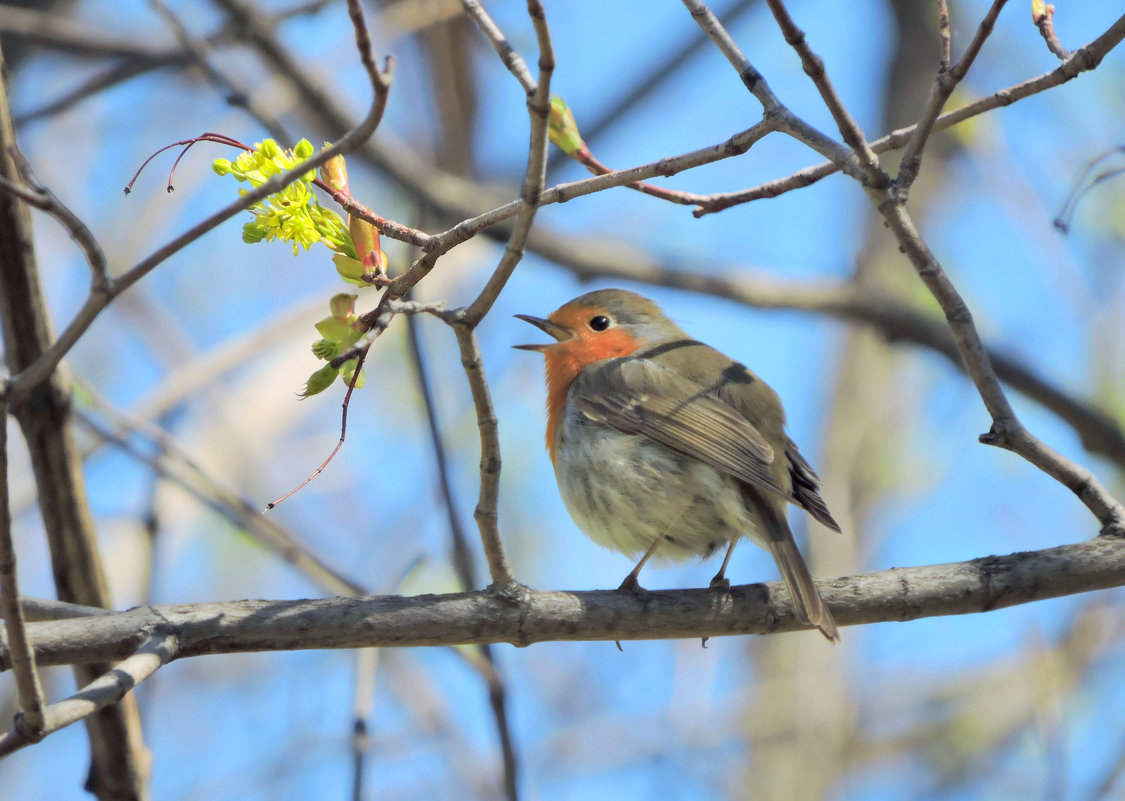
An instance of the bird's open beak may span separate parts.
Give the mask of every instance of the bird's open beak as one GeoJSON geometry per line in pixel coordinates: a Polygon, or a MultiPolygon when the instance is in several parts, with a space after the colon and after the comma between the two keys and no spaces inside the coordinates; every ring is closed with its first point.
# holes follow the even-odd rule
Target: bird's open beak
{"type": "MultiPolygon", "coordinates": [[[[569,329],[545,319],[523,314],[516,314],[515,317],[533,325],[549,335],[559,342],[572,338],[573,334],[569,329]]],[[[512,346],[519,349],[542,352],[551,347],[554,343],[546,344],[529,344],[512,346]]]]}

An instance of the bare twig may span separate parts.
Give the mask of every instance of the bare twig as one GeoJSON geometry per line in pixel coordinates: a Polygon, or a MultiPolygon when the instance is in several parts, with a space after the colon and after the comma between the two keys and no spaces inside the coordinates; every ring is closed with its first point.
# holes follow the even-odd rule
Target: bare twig
{"type": "Polygon", "coordinates": [[[29,204],[53,217],[60,223],[83,252],[91,271],[91,292],[103,291],[110,283],[106,258],[92,233],[82,220],[68,208],[44,185],[36,178],[29,163],[16,146],[9,147],[9,152],[28,191],[18,191],[15,186],[0,176],[0,187],[12,192],[29,204]]]}
{"type": "Polygon", "coordinates": [[[743,52],[733,40],[722,23],[705,4],[696,0],[683,0],[685,6],[700,27],[708,36],[736,71],[745,86],[762,104],[766,117],[783,106],[772,91],[759,71],[755,69],[743,52]]]}
{"type": "Polygon", "coordinates": [[[55,732],[89,716],[107,706],[118,702],[131,690],[177,656],[179,646],[177,636],[166,629],[157,628],[132,655],[70,697],[47,707],[45,711],[45,727],[33,735],[17,725],[0,736],[0,759],[55,732]]]}
{"type": "MultiPolygon", "coordinates": [[[[528,11],[535,27],[540,48],[539,79],[527,102],[531,123],[531,140],[528,164],[520,199],[483,219],[460,224],[444,234],[430,237],[421,243],[423,254],[408,271],[391,282],[376,308],[360,318],[370,333],[354,347],[336,357],[332,363],[342,362],[367,349],[371,340],[389,325],[392,309],[389,305],[402,297],[432,269],[440,255],[486,227],[507,218],[507,209],[514,209],[516,218],[504,255],[483,290],[468,308],[440,315],[456,329],[464,364],[473,394],[482,442],[481,477],[481,495],[475,514],[481,534],[493,583],[500,586],[511,584],[513,580],[500,540],[496,519],[500,459],[495,418],[473,329],[488,311],[520,260],[545,182],[550,76],[554,68],[554,56],[543,10],[538,0],[528,0],[528,11]]],[[[492,34],[486,25],[486,36],[504,38],[497,28],[492,34]]],[[[481,9],[477,21],[490,21],[481,9]]]]}
{"type": "Polygon", "coordinates": [[[948,70],[952,60],[952,39],[948,0],[937,0],[939,34],[941,41],[941,55],[938,70],[939,74],[948,70]]]}
{"type": "Polygon", "coordinates": [[[972,41],[960,59],[948,70],[939,69],[932,86],[925,111],[915,127],[902,156],[896,182],[896,191],[903,193],[908,192],[919,172],[925,147],[946,102],[969,69],[993,28],[1000,11],[1008,0],[995,0],[980,24],[972,41]]]}
{"type": "Polygon", "coordinates": [[[1063,456],[1032,435],[1018,420],[997,377],[966,304],[918,232],[903,202],[888,199],[879,204],[880,211],[922,280],[938,302],[944,312],[969,375],[976,386],[993,421],[990,431],[980,437],[981,442],[1012,450],[1072,490],[1101,523],[1103,534],[1125,534],[1125,507],[1086,469],[1063,456]]]}
{"type": "Polygon", "coordinates": [[[1063,46],[1056,33],[1053,20],[1055,11],[1054,5],[1046,3],[1041,0],[1032,0],[1032,15],[1033,21],[1051,52],[1061,60],[1066,60],[1071,53],[1063,46]]]}
{"type": "Polygon", "coordinates": [[[1110,493],[1089,470],[1068,459],[1041,441],[1022,425],[1011,406],[996,374],[967,305],[921,237],[905,206],[910,184],[916,176],[926,138],[941,108],[956,82],[966,73],[990,32],[1006,0],[995,0],[965,54],[947,74],[938,76],[926,111],[907,147],[897,186],[889,192],[877,192],[869,187],[871,197],[920,277],[943,310],[967,370],[992,418],[991,430],[979,438],[981,442],[1012,450],[1074,492],[1096,517],[1105,535],[1125,535],[1125,506],[1110,493]]]}
{"type": "MultiPolygon", "coordinates": [[[[425,354],[420,342],[416,319],[412,315],[407,317],[407,331],[419,389],[425,408],[438,478],[446,510],[451,542],[452,563],[463,589],[470,590],[477,586],[476,569],[472,553],[457,510],[457,505],[449,475],[443,437],[426,365],[425,354]]],[[[490,702],[495,720],[503,758],[506,795],[512,801],[518,798],[518,762],[507,714],[507,689],[491,648],[487,643],[479,647],[479,657],[472,662],[485,679],[489,689],[490,702]]]]}
{"type": "Polygon", "coordinates": [[[828,77],[822,60],[810,49],[803,32],[796,26],[782,0],[766,0],[786,41],[799,55],[804,70],[818,90],[826,106],[832,115],[845,142],[857,156],[865,177],[863,183],[867,186],[879,188],[889,184],[889,178],[880,167],[877,156],[871,148],[858,124],[848,111],[828,77]]]}
{"type": "MultiPolygon", "coordinates": [[[[625,185],[631,189],[670,202],[682,205],[696,205],[699,195],[681,191],[673,190],[643,182],[638,182],[625,185]]],[[[613,170],[597,159],[587,147],[581,147],[573,155],[574,159],[585,166],[593,175],[605,175],[613,172],[613,170]]]]}
{"type": "Polygon", "coordinates": [[[775,96],[762,75],[752,64],[733,40],[721,22],[706,5],[698,0],[682,0],[695,20],[713,41],[737,72],[743,84],[762,104],[765,123],[775,130],[782,131],[805,144],[830,160],[840,169],[851,176],[863,181],[867,173],[853,153],[794,114],[775,96]]]}
{"type": "MultiPolygon", "coordinates": [[[[375,61],[372,44],[365,21],[362,5],[358,0],[347,0],[347,10],[353,26],[356,48],[376,98],[375,103],[379,103],[378,97],[382,95],[384,105],[390,88],[392,63],[389,56],[385,69],[380,71],[375,61]]],[[[352,146],[358,146],[370,136],[381,117],[380,111],[370,130],[361,136],[355,135],[352,146]]],[[[369,112],[369,116],[374,116],[374,106],[369,112]]]]}
{"type": "MultiPolygon", "coordinates": [[[[611,101],[602,105],[596,116],[588,121],[583,113],[582,135],[587,142],[596,142],[603,134],[617,123],[631,118],[631,112],[652,96],[657,89],[666,84],[670,78],[680,75],[688,62],[707,47],[709,39],[701,30],[688,30],[680,43],[669,48],[654,51],[652,69],[630,87],[619,87],[616,81],[599,88],[612,95],[611,101]]],[[[738,0],[721,14],[720,21],[728,29],[740,22],[757,4],[756,0],[738,0]]],[[[555,169],[569,158],[561,149],[553,149],[548,158],[549,170],[555,169]]]]}
{"type": "MultiPolygon", "coordinates": [[[[542,190],[538,197],[538,206],[564,202],[616,186],[626,186],[649,177],[673,175],[696,166],[712,163],[744,153],[774,128],[769,123],[763,122],[718,144],[647,164],[576,181],[559,184],[542,190]]],[[[423,240],[402,239],[421,246],[423,253],[406,272],[394,279],[389,290],[390,297],[401,297],[429,273],[440,256],[475,236],[518,215],[524,201],[514,200],[486,212],[464,219],[446,231],[427,237],[423,240]]],[[[379,219],[360,214],[363,218],[379,227],[379,219]]],[[[704,201],[706,196],[691,196],[694,202],[704,201]]],[[[376,314],[364,315],[364,320],[374,320],[376,314]]],[[[399,238],[394,231],[385,231],[393,238],[399,238]]],[[[527,242],[537,241],[533,232],[527,242]]]]}
{"type": "Polygon", "coordinates": [[[404,314],[412,317],[418,314],[428,314],[440,317],[445,313],[445,303],[440,301],[434,302],[408,301],[388,301],[386,305],[386,310],[393,314],[404,314]]]}
{"type": "Polygon", "coordinates": [[[340,434],[336,445],[324,460],[307,476],[295,487],[276,499],[267,503],[263,512],[271,511],[281,503],[294,495],[324,471],[334,459],[342,447],[346,439],[347,421],[350,404],[354,391],[361,375],[367,352],[363,351],[356,358],[356,365],[348,384],[342,404],[340,434]]]}
{"type": "Polygon", "coordinates": [[[482,359],[474,328],[465,324],[455,323],[453,327],[457,337],[463,367],[469,382],[476,413],[481,446],[479,496],[474,515],[480,534],[493,586],[503,588],[513,585],[515,581],[504,552],[498,526],[499,481],[501,466],[497,421],[491,399],[491,395],[484,372],[482,359]]]}
{"type": "Polygon", "coordinates": [[[1072,490],[1097,518],[1105,535],[1125,535],[1125,507],[1085,468],[1071,461],[1039,440],[1020,423],[1006,396],[975,326],[971,312],[935,257],[922,239],[905,207],[909,188],[917,173],[926,139],[942,106],[958,81],[965,75],[990,32],[1006,0],[995,0],[965,54],[948,73],[938,75],[927,108],[906,149],[897,185],[889,192],[880,193],[869,189],[871,197],[920,277],[943,310],[968,373],[972,379],[993,421],[990,431],[979,438],[981,442],[1012,450],[1072,490]]]}
{"type": "Polygon", "coordinates": [[[555,55],[543,7],[539,0],[527,0],[527,8],[535,29],[539,48],[539,63],[538,81],[527,100],[527,106],[530,119],[530,137],[528,162],[521,191],[521,206],[500,263],[479,295],[466,310],[461,322],[471,326],[477,325],[487,313],[522,258],[528,235],[537,210],[541,203],[541,196],[546,182],[546,157],[548,145],[548,123],[551,78],[555,67],[555,55]]]}
{"type": "MultiPolygon", "coordinates": [[[[1009,403],[977,331],[968,307],[922,239],[904,206],[908,192],[875,181],[872,172],[874,156],[826,77],[821,63],[808,50],[802,34],[793,24],[781,0],[767,0],[786,38],[800,54],[807,73],[812,77],[847,141],[853,148],[866,170],[867,179],[860,179],[921,278],[943,310],[966,368],[993,419],[991,431],[980,438],[982,442],[1013,450],[1075,492],[1101,522],[1103,534],[1125,533],[1125,507],[1109,493],[1089,471],[1064,457],[1037,439],[1020,424],[1009,403]]],[[[1004,0],[995,1],[964,56],[950,73],[964,74],[987,37],[1004,0]]],[[[930,104],[926,119],[917,128],[919,144],[909,149],[911,160],[920,159],[923,141],[944,101],[939,94],[930,104]]],[[[714,36],[715,42],[737,69],[740,55],[726,36],[714,36]]],[[[718,26],[712,14],[693,0],[684,0],[685,6],[702,8],[708,17],[708,25],[718,26]]]]}
{"type": "MultiPolygon", "coordinates": [[[[538,81],[529,88],[520,80],[529,95],[527,102],[531,128],[528,162],[514,225],[501,260],[477,298],[467,308],[442,316],[455,328],[462,361],[470,386],[476,412],[481,445],[480,492],[474,516],[480,532],[493,586],[507,590],[516,584],[504,553],[498,527],[498,503],[501,460],[496,418],[474,329],[488,312],[522,257],[526,241],[539,204],[545,182],[550,90],[550,79],[555,65],[554,52],[543,8],[539,0],[527,0],[528,12],[536,31],[540,51],[538,81]]],[[[504,39],[499,30],[484,25],[482,29],[495,43],[504,39]]],[[[478,24],[492,22],[485,16],[477,16],[478,24]]],[[[387,294],[396,292],[393,284],[387,294]]],[[[497,47],[502,57],[506,51],[497,47]]]]}
{"type": "MultiPolygon", "coordinates": [[[[935,122],[934,130],[944,130],[963,121],[995,109],[1006,106],[1072,80],[1082,73],[1096,68],[1108,52],[1114,49],[1125,36],[1125,14],[1114,22],[1102,35],[1073,53],[1065,63],[1052,71],[999,91],[940,116],[935,122]]],[[[804,169],[784,178],[774,180],[746,190],[710,195],[693,214],[698,217],[751,201],[775,197],[795,189],[806,187],[841,169],[833,160],[804,169]]],[[[872,148],[877,154],[900,148],[907,144],[918,126],[916,124],[895,131],[871,143],[872,148]]]]}
{"type": "Polygon", "coordinates": [[[10,646],[12,667],[15,677],[19,711],[16,726],[27,738],[41,738],[45,725],[43,690],[38,677],[33,651],[27,638],[24,615],[20,603],[16,556],[11,529],[8,482],[7,404],[0,401],[0,608],[3,612],[5,628],[10,646]]]}
{"type": "MultiPolygon", "coordinates": [[[[540,205],[566,202],[576,197],[588,195],[615,186],[632,186],[644,178],[659,176],[671,176],[689,169],[744,154],[755,144],[776,129],[768,122],[761,122],[751,128],[736,134],[723,142],[675,156],[666,157],[651,163],[621,170],[605,172],[593,178],[558,184],[543,190],[540,199],[540,205]]],[[[697,195],[685,192],[674,193],[684,201],[697,204],[706,201],[710,196],[697,195]]],[[[490,214],[501,211],[497,209],[490,214]]]]}
{"type": "Polygon", "coordinates": [[[535,92],[537,85],[524,60],[512,47],[499,28],[477,0],[461,0],[465,13],[477,26],[491,44],[503,63],[529,95],[535,92]]]}
{"type": "Polygon", "coordinates": [[[350,194],[334,189],[318,178],[314,183],[326,192],[350,214],[363,219],[375,226],[381,234],[397,241],[401,241],[419,248],[424,248],[428,246],[433,237],[424,232],[384,218],[376,214],[369,208],[360,202],[350,194]]]}
{"type": "Polygon", "coordinates": [[[350,348],[334,357],[329,362],[330,366],[339,367],[351,360],[367,353],[375,340],[386,331],[395,315],[400,313],[412,315],[418,313],[432,314],[444,320],[448,314],[442,303],[424,303],[412,301],[400,301],[391,298],[389,291],[381,299],[375,309],[359,317],[359,322],[367,328],[367,333],[350,348]]]}
{"type": "MultiPolygon", "coordinates": [[[[99,617],[28,624],[39,665],[71,664],[129,656],[146,633],[162,625],[172,626],[181,639],[180,657],[242,652],[373,647],[414,647],[503,641],[520,646],[547,641],[601,641],[685,638],[789,632],[803,627],[781,582],[738,586],[721,598],[709,589],[651,591],[644,599],[614,590],[574,592],[526,590],[519,599],[487,589],[474,592],[409,597],[389,596],[303,600],[263,600],[140,607],[99,617]]],[[[1125,585],[1125,537],[1101,537],[1083,542],[956,563],[891,569],[816,583],[839,625],[853,625],[985,612],[1042,600],[1125,585]]],[[[0,671],[10,668],[7,640],[0,640],[0,671]]]]}

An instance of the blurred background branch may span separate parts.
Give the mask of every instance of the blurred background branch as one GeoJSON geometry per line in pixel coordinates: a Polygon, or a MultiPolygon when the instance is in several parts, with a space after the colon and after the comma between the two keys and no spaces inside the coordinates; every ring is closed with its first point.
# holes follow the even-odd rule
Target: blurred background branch
{"type": "MultiPolygon", "coordinates": [[[[379,672],[314,648],[347,626],[319,620],[355,602],[336,599],[245,624],[288,633],[298,653],[177,661],[139,688],[160,767],[153,782],[159,798],[404,797],[855,797],[1114,797],[1122,768],[1104,744],[1121,742],[1113,676],[1121,670],[1120,590],[1032,604],[1023,601],[1121,584],[1117,539],[1068,544],[1089,531],[1082,509],[1038,472],[971,445],[983,422],[950,330],[851,181],[822,181],[837,170],[761,123],[738,77],[683,9],[599,2],[551,20],[556,90],[565,95],[602,163],[633,170],[593,179],[554,153],[543,181],[529,171],[527,97],[457,1],[374,3],[375,49],[399,56],[398,84],[378,133],[349,158],[358,203],[420,254],[388,244],[393,291],[474,318],[461,332],[478,393],[487,392],[488,453],[506,458],[484,501],[511,576],[534,586],[605,587],[620,576],[620,562],[591,548],[565,519],[537,446],[542,426],[536,367],[510,357],[510,312],[544,314],[590,281],[643,285],[694,334],[734,353],[780,388],[802,443],[825,437],[817,463],[846,536],[811,531],[814,573],[856,576],[826,585],[826,597],[861,621],[915,619],[909,626],[852,626],[835,650],[805,635],[668,643],[538,645],[532,650],[425,649],[382,652],[379,672]],[[695,214],[614,188],[641,178],[697,205],[695,214]],[[1022,602],[1006,612],[925,618],[961,603],[966,611],[1022,602]],[[918,574],[882,570],[891,564],[939,564],[918,574]],[[201,754],[195,737],[199,720],[217,746],[201,754]],[[954,581],[903,589],[902,575],[954,581]]],[[[407,575],[400,598],[359,601],[407,615],[415,634],[481,643],[481,625],[497,626],[493,640],[525,643],[542,611],[565,639],[584,636],[684,636],[789,626],[784,598],[768,584],[741,588],[729,606],[702,592],[661,593],[644,609],[605,593],[503,595],[480,593],[470,565],[485,552],[475,539],[456,546],[457,498],[481,491],[477,415],[465,386],[462,349],[441,323],[372,312],[382,321],[339,459],[281,511],[258,517],[263,500],[296,483],[340,431],[336,405],[291,400],[308,370],[307,338],[339,281],[314,254],[280,262],[277,247],[244,248],[226,227],[170,258],[114,302],[67,356],[82,381],[47,398],[75,412],[69,494],[86,483],[113,608],[145,603],[198,621],[198,649],[251,648],[265,640],[222,640],[237,597],[300,598],[319,585],[350,596],[407,575]]],[[[972,310],[984,349],[1017,414],[1073,461],[1091,460],[1109,495],[1121,496],[1125,461],[1120,188],[1110,175],[1070,218],[1070,239],[1053,238],[1050,215],[1083,165],[1113,147],[1125,20],[1102,8],[1068,6],[1046,19],[1055,41],[1089,42],[1059,63],[1024,12],[1005,13],[952,96],[926,101],[939,67],[951,68],[993,3],[969,0],[916,7],[873,0],[846,9],[791,8],[836,104],[870,145],[867,177],[895,168],[889,156],[934,124],[910,190],[910,218],[972,310]]],[[[184,161],[173,199],[143,185],[126,205],[108,202],[147,153],[185,136],[185,120],[243,139],[337,138],[362,115],[369,92],[340,3],[205,2],[134,8],[84,1],[0,7],[4,54],[14,53],[13,113],[28,160],[103,245],[110,277],[230,200],[205,172],[210,155],[184,161]]],[[[714,18],[793,111],[784,125],[826,149],[834,122],[763,3],[715,3],[714,18]]],[[[25,594],[53,593],[39,512],[52,502],[33,482],[32,449],[9,436],[14,536],[25,594]]],[[[121,637],[90,657],[127,658],[154,619],[143,610],[51,625],[85,606],[26,600],[33,641],[56,662],[69,632],[114,630],[121,637]]],[[[51,313],[70,319],[90,269],[50,219],[33,233],[51,313]]],[[[15,794],[57,774],[63,799],[81,783],[59,772],[85,755],[64,733],[0,765],[0,781],[15,794]]],[[[486,4],[500,37],[531,66],[538,38],[524,1],[486,4]]],[[[48,700],[74,692],[49,664],[41,672],[48,700]]],[[[667,586],[699,586],[698,567],[660,573],[667,586]]],[[[749,548],[731,568],[743,581],[765,570],[749,548]]],[[[366,618],[347,629],[357,645],[381,642],[366,618]]],[[[0,681],[0,713],[17,710],[12,683],[0,681]]]]}

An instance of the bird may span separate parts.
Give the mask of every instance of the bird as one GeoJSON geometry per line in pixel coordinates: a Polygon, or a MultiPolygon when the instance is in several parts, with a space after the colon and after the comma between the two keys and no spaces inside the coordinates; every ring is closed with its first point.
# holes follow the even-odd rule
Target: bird
{"type": "Polygon", "coordinates": [[[744,536],[772,553],[799,618],[832,641],[839,641],[838,628],[796,544],[787,521],[787,504],[797,505],[826,527],[841,531],[820,494],[820,479],[787,434],[781,399],[768,384],[742,364],[686,334],[652,300],[625,289],[599,289],[569,300],[545,319],[525,314],[514,315],[552,337],[554,342],[513,346],[544,355],[547,396],[546,448],[554,468],[562,501],[578,527],[595,543],[640,559],[619,588],[643,594],[638,574],[649,559],[674,560],[710,556],[725,546],[726,553],[710,587],[730,590],[725,573],[736,543],[744,536]]]}

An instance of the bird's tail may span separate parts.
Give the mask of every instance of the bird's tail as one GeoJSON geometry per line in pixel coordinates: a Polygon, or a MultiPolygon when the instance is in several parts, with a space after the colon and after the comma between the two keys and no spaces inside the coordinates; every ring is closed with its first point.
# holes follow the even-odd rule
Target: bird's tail
{"type": "Polygon", "coordinates": [[[839,641],[840,637],[835,620],[816,587],[808,567],[799,550],[781,511],[775,514],[767,513],[768,523],[767,537],[770,550],[793,601],[797,615],[805,621],[818,628],[825,637],[832,641],[839,641]]]}

